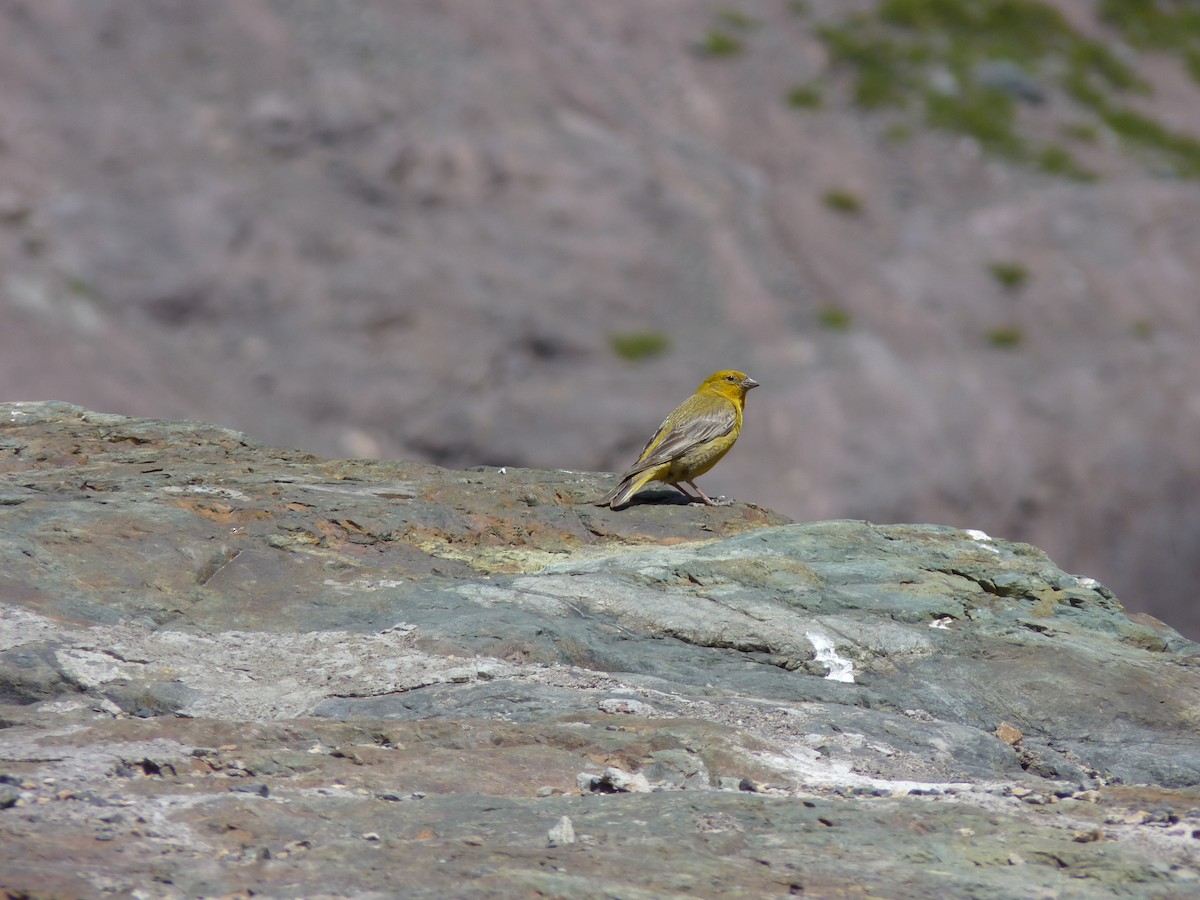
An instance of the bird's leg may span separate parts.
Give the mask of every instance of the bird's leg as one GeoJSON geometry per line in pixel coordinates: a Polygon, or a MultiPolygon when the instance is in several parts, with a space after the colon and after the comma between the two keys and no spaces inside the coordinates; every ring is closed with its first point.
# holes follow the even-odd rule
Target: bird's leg
{"type": "Polygon", "coordinates": [[[690,485],[698,494],[704,505],[713,506],[723,506],[732,505],[733,501],[722,497],[715,501],[711,499],[696,485],[694,481],[689,480],[686,483],[690,485]]]}
{"type": "Polygon", "coordinates": [[[681,485],[677,483],[673,483],[672,486],[678,490],[686,497],[691,501],[695,501],[697,499],[683,489],[681,485]]]}

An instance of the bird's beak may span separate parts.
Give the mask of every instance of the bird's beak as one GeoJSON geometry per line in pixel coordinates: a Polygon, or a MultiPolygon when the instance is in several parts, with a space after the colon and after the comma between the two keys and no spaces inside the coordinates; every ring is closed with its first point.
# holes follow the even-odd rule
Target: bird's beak
{"type": "Polygon", "coordinates": [[[747,377],[740,382],[742,386],[746,391],[759,386],[759,382],[755,381],[753,378],[747,377]]]}

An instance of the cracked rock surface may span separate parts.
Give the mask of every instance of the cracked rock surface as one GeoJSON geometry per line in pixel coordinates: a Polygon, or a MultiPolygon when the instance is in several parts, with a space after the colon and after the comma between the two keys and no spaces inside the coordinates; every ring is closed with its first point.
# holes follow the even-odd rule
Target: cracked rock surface
{"type": "Polygon", "coordinates": [[[0,885],[19,895],[194,897],[249,891],[271,897],[406,896],[845,896],[1191,896],[1200,884],[1200,648],[1154,620],[1132,620],[1102,584],[1061,571],[1037,548],[937,525],[880,526],[854,521],[796,524],[750,504],[698,509],[664,489],[619,512],[591,506],[613,476],[542,470],[448,470],[412,463],[332,460],[254,445],[243,435],[206,425],[104,416],[64,404],[0,404],[0,885]]]}

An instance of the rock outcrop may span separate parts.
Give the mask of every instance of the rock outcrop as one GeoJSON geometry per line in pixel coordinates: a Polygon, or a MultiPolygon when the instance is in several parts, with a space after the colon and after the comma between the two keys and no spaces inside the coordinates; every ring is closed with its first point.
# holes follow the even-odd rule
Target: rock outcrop
{"type": "Polygon", "coordinates": [[[705,479],[705,489],[754,498],[793,518],[949,523],[1029,542],[1111,586],[1129,609],[1151,613],[1200,641],[1200,515],[1200,303],[1200,154],[1200,84],[1189,74],[1200,35],[1192,3],[977,0],[960,19],[957,4],[647,0],[481,2],[260,0],[6,0],[0,13],[0,398],[53,397],[124,415],[197,419],[243,430],[259,441],[339,457],[405,458],[455,468],[480,465],[611,470],[629,465],[656,424],[714,368],[735,367],[760,380],[736,454],[705,479]],[[861,109],[850,51],[872,62],[903,108],[861,109]],[[944,123],[1006,133],[1009,118],[1023,164],[944,123]],[[1192,159],[1181,169],[1111,123],[1119,120],[1192,159]],[[1079,102],[1080,91],[1113,104],[1105,117],[1079,102]],[[1011,40],[1012,24],[1031,21],[1028,40],[1011,40]],[[1077,164],[1097,180],[1065,178],[1077,164]],[[728,53],[703,49],[718,34],[728,53]]]}
{"type": "Polygon", "coordinates": [[[461,472],[403,462],[337,461],[254,445],[243,435],[208,425],[105,416],[60,403],[0,404],[0,884],[15,896],[396,896],[840,896],[859,891],[894,896],[1189,896],[1200,876],[1200,648],[1155,620],[1132,620],[1102,584],[1062,572],[1038,549],[952,528],[845,521],[797,524],[750,503],[698,509],[666,489],[618,512],[592,506],[612,477],[575,472],[481,468],[461,472]]]}

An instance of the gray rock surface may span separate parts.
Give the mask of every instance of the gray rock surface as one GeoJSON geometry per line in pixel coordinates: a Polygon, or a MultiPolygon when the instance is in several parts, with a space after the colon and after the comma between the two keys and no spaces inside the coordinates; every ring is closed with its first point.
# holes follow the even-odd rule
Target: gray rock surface
{"type": "Polygon", "coordinates": [[[953,528],[844,521],[796,524],[755,506],[693,507],[664,489],[619,512],[590,506],[614,476],[544,470],[446,470],[424,464],[333,460],[257,446],[243,435],[203,424],[126,419],[61,404],[1,404],[0,429],[0,884],[17,896],[387,896],[606,897],[846,895],[1027,897],[1192,896],[1200,883],[1200,648],[1153,619],[1132,620],[1103,585],[1061,571],[1039,549],[953,528]]]}

